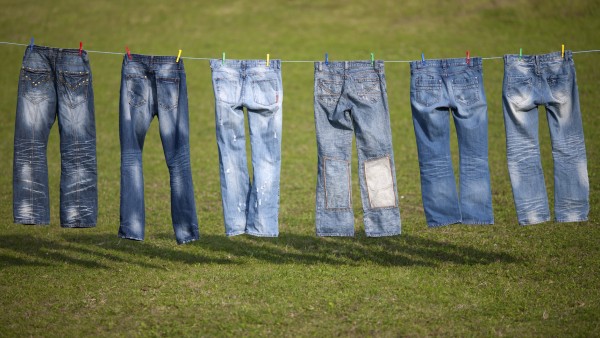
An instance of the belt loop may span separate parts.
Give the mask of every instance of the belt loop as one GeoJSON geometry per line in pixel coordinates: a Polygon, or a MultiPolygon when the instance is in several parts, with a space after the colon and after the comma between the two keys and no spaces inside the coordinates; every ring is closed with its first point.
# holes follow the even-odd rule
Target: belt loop
{"type": "Polygon", "coordinates": [[[348,61],[344,61],[344,70],[348,70],[348,61]]]}
{"type": "Polygon", "coordinates": [[[320,61],[318,64],[318,71],[322,71],[322,65],[320,61]]]}

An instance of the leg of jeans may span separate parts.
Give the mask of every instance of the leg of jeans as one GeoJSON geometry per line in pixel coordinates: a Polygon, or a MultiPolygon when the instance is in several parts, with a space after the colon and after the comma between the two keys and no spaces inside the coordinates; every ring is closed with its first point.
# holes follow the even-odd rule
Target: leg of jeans
{"type": "MultiPolygon", "coordinates": [[[[170,176],[171,198],[171,213],[174,230],[177,242],[181,244],[199,239],[198,226],[190,161],[189,140],[189,124],[187,94],[185,73],[181,71],[176,79],[172,71],[168,74],[169,78],[165,78],[159,73],[156,78],[159,128],[163,148],[170,176]]],[[[183,61],[180,61],[180,67],[183,67],[183,61]]]]}
{"type": "Polygon", "coordinates": [[[281,153],[282,119],[281,101],[273,106],[263,110],[248,110],[250,136],[252,149],[253,183],[249,202],[247,227],[246,233],[259,236],[272,237],[278,235],[278,221],[280,181],[281,153]]]}
{"type": "Polygon", "coordinates": [[[144,191],[144,183],[142,165],[142,151],[146,133],[153,117],[151,111],[152,93],[150,80],[135,69],[128,69],[125,59],[122,74],[120,101],[120,129],[121,159],[120,224],[118,237],[135,240],[144,240],[145,218],[144,191]]]}
{"type": "Polygon", "coordinates": [[[245,130],[244,127],[244,113],[241,107],[233,107],[227,103],[216,101],[216,126],[217,142],[219,153],[220,179],[221,184],[222,202],[226,236],[232,236],[245,233],[246,226],[248,197],[250,189],[250,184],[246,156],[245,130]]]}
{"type": "Polygon", "coordinates": [[[541,164],[538,135],[538,112],[537,105],[520,106],[509,100],[506,94],[506,79],[503,97],[503,106],[506,135],[507,156],[508,168],[519,225],[533,224],[548,221],[550,217],[545,182],[541,164]]]}
{"type": "Polygon", "coordinates": [[[49,65],[43,64],[40,59],[35,62],[27,63],[28,59],[34,62],[36,54],[32,54],[29,58],[25,58],[19,81],[14,140],[13,185],[13,206],[14,222],[24,224],[49,224],[50,217],[47,159],[46,154],[48,137],[56,116],[56,96],[52,73],[49,65]]]}
{"type": "Polygon", "coordinates": [[[546,107],[548,120],[552,143],[552,151],[554,163],[554,175],[555,217],[558,222],[577,222],[587,220],[589,209],[589,186],[586,154],[578,92],[574,67],[565,65],[570,69],[569,76],[555,79],[550,87],[554,99],[546,107]]]}
{"type": "Polygon", "coordinates": [[[419,159],[423,205],[428,226],[432,227],[458,223],[462,221],[461,213],[453,169],[449,143],[449,123],[448,108],[427,107],[411,98],[412,112],[419,159]]]}
{"type": "Polygon", "coordinates": [[[494,224],[488,157],[488,144],[487,105],[481,75],[481,73],[469,68],[466,75],[469,82],[453,83],[453,91],[457,109],[453,110],[453,116],[457,134],[460,158],[460,198],[462,218],[462,224],[494,224]]]}
{"type": "Polygon", "coordinates": [[[371,75],[361,75],[362,80],[371,79],[376,81],[367,81],[362,83],[379,83],[379,87],[368,85],[371,89],[367,91],[363,88],[359,87],[354,101],[352,113],[357,146],[359,180],[364,217],[364,223],[366,235],[372,237],[390,236],[400,234],[401,230],[400,212],[398,206],[395,166],[394,159],[385,81],[383,73],[378,74],[373,71],[371,75]]]}
{"type": "Polygon", "coordinates": [[[96,137],[91,69],[86,55],[81,56],[68,54],[60,57],[57,65],[58,77],[57,85],[58,91],[58,117],[61,147],[61,200],[60,205],[61,227],[91,227],[96,226],[98,201],[97,190],[96,137]]]}

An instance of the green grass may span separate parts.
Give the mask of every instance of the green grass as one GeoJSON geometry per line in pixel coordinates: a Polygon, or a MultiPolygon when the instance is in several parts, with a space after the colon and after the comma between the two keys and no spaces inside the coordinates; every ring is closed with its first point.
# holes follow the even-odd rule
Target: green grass
{"type": "MultiPolygon", "coordinates": [[[[117,239],[119,216],[119,176],[118,109],[121,56],[91,53],[97,125],[99,184],[99,223],[95,229],[60,229],[58,216],[60,164],[58,128],[54,126],[48,146],[52,225],[43,227],[12,224],[12,168],[14,121],[19,70],[24,47],[1,45],[2,70],[0,80],[0,336],[218,336],[222,335],[279,336],[435,336],[600,336],[600,215],[597,207],[600,197],[600,95],[598,88],[600,54],[575,55],[587,150],[591,190],[591,210],[589,222],[572,224],[546,223],[522,228],[517,222],[507,170],[501,99],[503,60],[484,61],[485,90],[488,102],[490,163],[496,225],[490,226],[452,226],[429,230],[425,223],[420,194],[418,162],[409,102],[409,70],[407,64],[386,63],[386,71],[403,231],[401,237],[365,238],[359,197],[354,199],[357,234],[356,238],[317,238],[314,234],[314,199],[316,179],[316,147],[313,114],[313,65],[285,63],[282,70],[285,92],[279,238],[224,237],[214,122],[214,99],[207,61],[185,60],[189,91],[191,158],[201,237],[200,241],[177,247],[171,226],[168,176],[155,120],[148,134],[143,157],[146,194],[146,240],[140,243],[117,239]]],[[[86,49],[122,52],[127,44],[135,54],[175,55],[180,47],[184,56],[237,58],[244,59],[270,57],[291,60],[321,60],[327,51],[331,60],[369,59],[371,52],[383,60],[416,60],[423,52],[427,58],[461,57],[470,49],[471,55],[498,56],[508,53],[538,54],[559,50],[562,43],[571,50],[600,49],[600,4],[595,1],[452,1],[259,1],[145,2],[131,1],[107,2],[2,0],[0,18],[0,40],[27,43],[32,35],[40,45],[77,48],[80,40],[86,49]]],[[[542,156],[551,208],[553,203],[552,157],[546,119],[541,117],[540,128],[542,156]]],[[[359,196],[357,177],[354,169],[354,196],[359,196]]],[[[451,143],[454,156],[458,155],[455,135],[451,143]]]]}

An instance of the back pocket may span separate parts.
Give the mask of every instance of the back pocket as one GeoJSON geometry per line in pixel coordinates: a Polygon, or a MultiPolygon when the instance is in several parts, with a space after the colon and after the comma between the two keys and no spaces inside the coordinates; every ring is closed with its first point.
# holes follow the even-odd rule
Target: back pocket
{"type": "Polygon", "coordinates": [[[179,92],[179,86],[180,78],[157,78],[157,87],[158,103],[160,107],[166,110],[170,110],[175,108],[178,106],[179,92]]]}
{"type": "Polygon", "coordinates": [[[571,95],[571,87],[570,76],[567,74],[561,74],[559,75],[554,75],[547,78],[547,80],[552,96],[556,101],[560,103],[564,103],[568,100],[571,95]]]}
{"type": "Polygon", "coordinates": [[[469,78],[458,78],[452,80],[452,86],[456,102],[464,106],[468,106],[473,104],[479,101],[480,97],[479,92],[480,92],[479,81],[477,77],[473,77],[469,78]]]}
{"type": "Polygon", "coordinates": [[[240,98],[241,92],[241,88],[238,81],[236,80],[225,78],[215,78],[215,87],[216,99],[221,102],[231,104],[235,104],[240,98]]]}
{"type": "Polygon", "coordinates": [[[275,79],[271,79],[267,80],[263,80],[253,81],[252,85],[255,103],[262,105],[269,106],[274,104],[279,101],[279,94],[278,81],[275,79]]]}
{"type": "Polygon", "coordinates": [[[419,103],[424,106],[431,106],[440,101],[441,93],[441,80],[435,78],[431,76],[427,77],[417,77],[415,84],[415,93],[414,97],[415,101],[419,103]]]}
{"type": "Polygon", "coordinates": [[[21,73],[21,95],[32,103],[37,104],[48,99],[52,93],[52,75],[50,70],[28,68],[23,66],[21,73]]]}
{"type": "Polygon", "coordinates": [[[532,93],[532,77],[508,77],[507,80],[506,91],[505,95],[509,101],[517,105],[521,105],[525,102],[531,99],[532,93]]]}
{"type": "Polygon", "coordinates": [[[80,72],[60,71],[59,74],[60,83],[63,90],[63,96],[67,104],[71,108],[75,108],[79,105],[87,101],[88,97],[89,76],[89,72],[80,72]]]}

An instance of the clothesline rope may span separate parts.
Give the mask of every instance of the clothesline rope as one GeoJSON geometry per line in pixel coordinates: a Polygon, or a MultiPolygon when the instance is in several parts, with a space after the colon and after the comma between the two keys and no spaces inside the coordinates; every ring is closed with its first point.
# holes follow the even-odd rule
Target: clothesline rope
{"type": "MultiPolygon", "coordinates": [[[[282,63],[311,63],[318,62],[324,60],[281,60],[282,63]]],[[[107,54],[116,55],[123,55],[126,53],[123,52],[97,51],[93,50],[85,50],[89,53],[107,54]]],[[[191,57],[187,56],[181,56],[180,59],[197,60],[204,60],[219,59],[217,58],[191,57]]],[[[572,51],[573,54],[587,53],[591,53],[600,52],[599,48],[592,50],[572,51]]],[[[384,60],[384,62],[391,63],[409,63],[416,60],[384,60]]],[[[8,45],[25,46],[30,46],[27,44],[18,43],[10,42],[6,42],[0,41],[0,44],[8,45]]],[[[490,60],[503,59],[503,56],[494,56],[490,57],[481,57],[482,60],[490,60]]]]}

